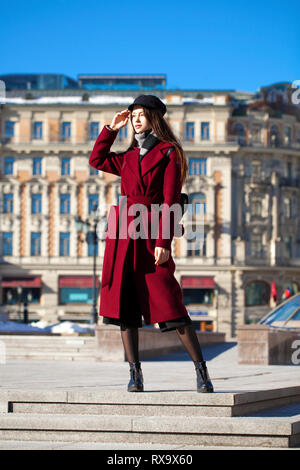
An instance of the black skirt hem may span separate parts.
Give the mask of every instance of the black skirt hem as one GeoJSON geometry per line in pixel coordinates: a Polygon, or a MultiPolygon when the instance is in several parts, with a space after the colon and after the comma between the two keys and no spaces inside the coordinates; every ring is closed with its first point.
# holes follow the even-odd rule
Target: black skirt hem
{"type": "MultiPolygon", "coordinates": [[[[175,330],[175,329],[193,323],[189,316],[184,316],[179,318],[172,320],[162,322],[158,322],[159,327],[161,332],[166,332],[175,330]]],[[[125,322],[119,319],[107,317],[103,316],[103,324],[112,324],[120,327],[122,331],[128,328],[141,328],[144,326],[142,321],[134,322],[128,322],[128,320],[125,322]]]]}

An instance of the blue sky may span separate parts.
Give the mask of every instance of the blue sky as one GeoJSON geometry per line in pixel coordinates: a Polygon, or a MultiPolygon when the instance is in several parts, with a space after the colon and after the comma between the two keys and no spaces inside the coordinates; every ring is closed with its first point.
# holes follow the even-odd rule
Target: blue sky
{"type": "Polygon", "coordinates": [[[204,2],[200,0],[183,1],[159,0],[134,1],[106,0],[45,0],[9,1],[1,2],[0,55],[0,74],[11,73],[62,73],[75,78],[81,73],[167,73],[167,88],[208,89],[236,89],[255,92],[259,87],[282,81],[300,80],[300,2],[292,0],[285,2],[274,0],[245,2],[233,0],[204,2]]]}

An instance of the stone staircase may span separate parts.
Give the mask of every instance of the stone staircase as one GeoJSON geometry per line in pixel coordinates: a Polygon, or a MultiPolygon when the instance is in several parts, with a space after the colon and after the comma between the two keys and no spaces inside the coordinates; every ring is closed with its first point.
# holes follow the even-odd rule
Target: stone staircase
{"type": "Polygon", "coordinates": [[[287,448],[300,446],[300,386],[251,392],[202,394],[186,391],[152,391],[141,393],[131,393],[113,390],[102,391],[58,390],[51,391],[35,390],[0,390],[0,440],[74,442],[102,442],[125,443],[165,444],[183,446],[248,447],[287,448]]]}
{"type": "Polygon", "coordinates": [[[5,360],[24,360],[28,359],[40,361],[43,360],[51,361],[55,360],[72,361],[96,361],[96,353],[97,347],[95,337],[91,336],[53,335],[23,335],[0,335],[0,343],[5,344],[5,360]]]}

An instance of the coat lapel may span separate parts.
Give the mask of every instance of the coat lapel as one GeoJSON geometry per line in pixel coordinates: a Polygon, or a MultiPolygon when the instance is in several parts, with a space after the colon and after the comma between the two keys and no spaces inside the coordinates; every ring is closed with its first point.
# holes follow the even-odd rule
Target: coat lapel
{"type": "Polygon", "coordinates": [[[141,182],[141,177],[139,167],[139,148],[135,147],[134,149],[129,151],[126,157],[126,164],[130,169],[136,177],[139,182],[141,182]]]}
{"type": "Polygon", "coordinates": [[[139,156],[140,152],[138,147],[134,147],[133,149],[128,152],[126,159],[126,164],[134,174],[140,183],[142,183],[141,177],[143,177],[154,167],[161,161],[170,145],[169,143],[165,142],[161,142],[154,147],[145,155],[140,164],[139,160],[139,156]]]}
{"type": "Polygon", "coordinates": [[[161,142],[158,144],[149,151],[143,158],[141,162],[141,176],[143,177],[154,167],[161,161],[164,156],[165,152],[165,149],[169,148],[170,144],[165,142],[161,142]]]}

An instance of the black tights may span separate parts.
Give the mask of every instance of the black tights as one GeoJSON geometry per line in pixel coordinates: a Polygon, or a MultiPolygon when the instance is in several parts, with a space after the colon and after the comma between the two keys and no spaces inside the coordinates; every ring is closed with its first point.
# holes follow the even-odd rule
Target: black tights
{"type": "MultiPolygon", "coordinates": [[[[176,328],[178,336],[191,358],[195,362],[203,362],[203,357],[201,347],[199,343],[198,338],[193,325],[186,325],[181,327],[176,328]]],[[[139,345],[138,347],[139,339],[138,328],[121,328],[121,335],[124,348],[128,363],[139,362],[139,345]]]]}
{"type": "Polygon", "coordinates": [[[121,335],[125,353],[127,361],[130,363],[138,363],[139,361],[139,346],[138,348],[139,339],[138,328],[126,328],[126,329],[122,327],[121,330],[121,335]]]}

